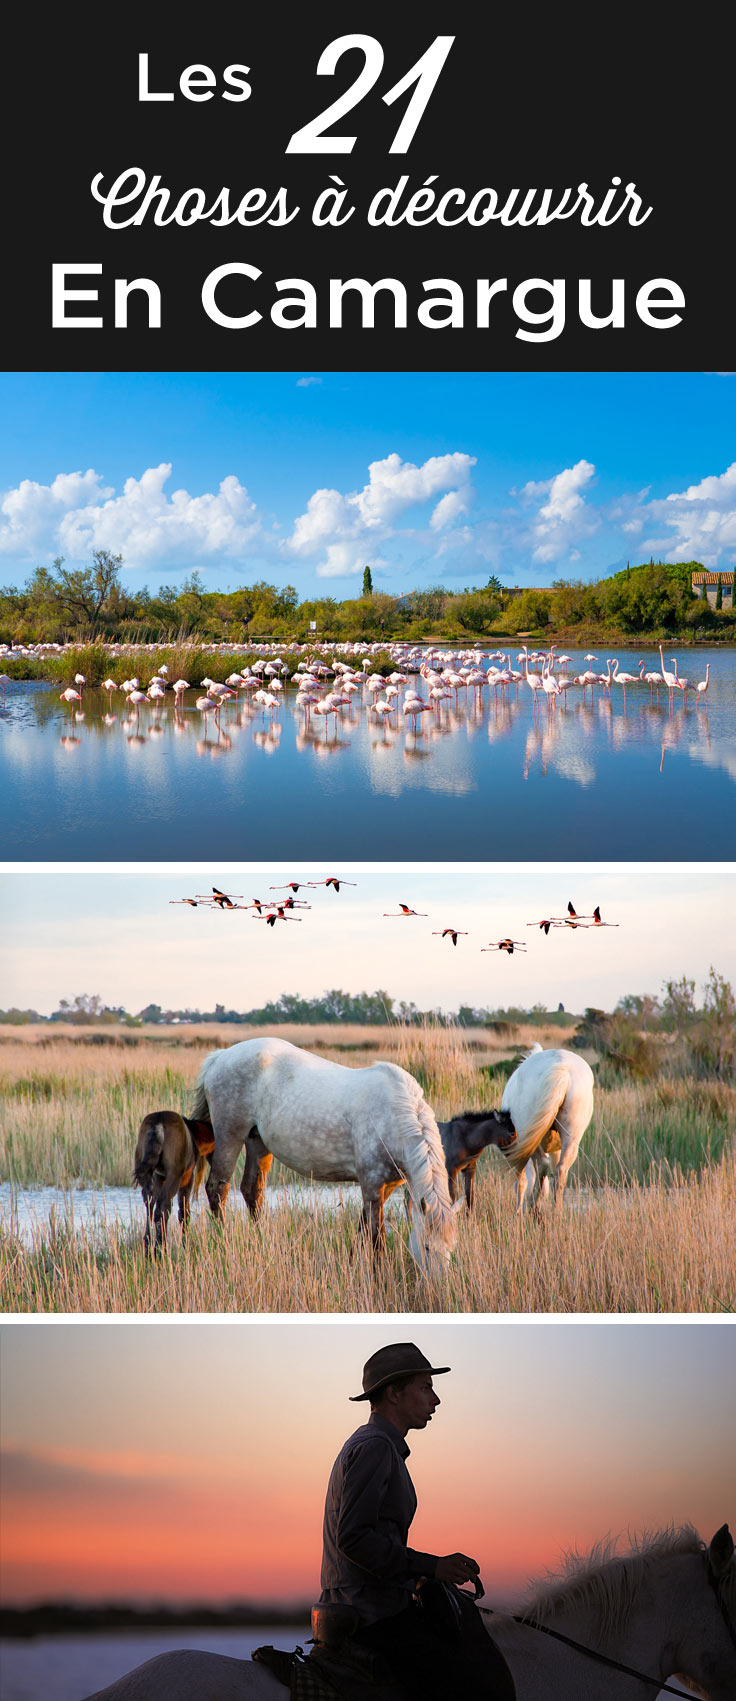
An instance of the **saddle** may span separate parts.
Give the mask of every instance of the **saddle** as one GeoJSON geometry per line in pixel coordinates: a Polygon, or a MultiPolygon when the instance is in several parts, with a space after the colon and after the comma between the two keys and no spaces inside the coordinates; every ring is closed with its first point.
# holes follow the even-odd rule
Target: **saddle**
{"type": "Polygon", "coordinates": [[[353,1640],[360,1619],[353,1608],[337,1604],[318,1605],[312,1609],[313,1645],[308,1657],[299,1646],[292,1654],[269,1646],[255,1650],[251,1658],[268,1666],[279,1682],[289,1688],[291,1701],[405,1701],[404,1695],[380,1657],[353,1640]]]}

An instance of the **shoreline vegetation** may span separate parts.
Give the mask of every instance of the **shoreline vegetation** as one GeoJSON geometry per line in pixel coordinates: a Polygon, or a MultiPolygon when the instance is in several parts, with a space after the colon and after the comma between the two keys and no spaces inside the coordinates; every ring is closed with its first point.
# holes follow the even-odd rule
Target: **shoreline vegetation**
{"type": "Polygon", "coordinates": [[[156,658],[191,672],[203,649],[227,645],[234,657],[246,663],[258,643],[279,647],[301,643],[314,650],[346,643],[375,646],[434,643],[487,648],[528,639],[542,644],[636,646],[678,643],[685,646],[736,645],[736,602],[733,579],[720,582],[715,607],[692,591],[692,573],[703,570],[699,562],[671,564],[653,561],[622,570],[593,584],[561,579],[548,588],[508,588],[492,575],[485,586],[450,591],[442,585],[395,595],[373,588],[370,567],[365,569],[363,594],[340,601],[329,596],[301,600],[294,586],[278,588],[264,581],[228,593],[207,590],[200,574],[194,571],[181,587],[164,586],[156,593],[128,590],[122,582],[123,557],[97,550],[89,567],[72,570],[59,557],[50,568],[36,568],[24,587],[0,588],[0,642],[3,666],[14,670],[9,677],[65,679],[63,668],[73,647],[77,666],[86,659],[92,684],[110,667],[110,644],[125,650],[127,658],[147,645],[156,646],[156,658]],[[63,658],[13,656],[13,648],[42,644],[68,647],[63,658]],[[94,674],[95,653],[101,658],[99,675],[94,674]]]}
{"type": "MultiPolygon", "coordinates": [[[[387,1255],[375,1263],[360,1236],[358,1207],[335,1187],[335,1209],[319,1206],[307,1181],[275,1163],[268,1184],[276,1199],[257,1226],[249,1219],[235,1182],[225,1217],[216,1224],[200,1200],[185,1243],[172,1220],[167,1249],[154,1261],[143,1254],[143,1206],[130,1227],[98,1219],[77,1232],[60,1209],[27,1246],[10,1221],[0,1229],[0,1275],[6,1308],[21,1312],[407,1313],[412,1312],[731,1312],[736,1306],[736,1249],[732,1229],[736,1198],[736,1026],[723,981],[716,1004],[687,1017],[689,982],[679,983],[680,1019],[670,1030],[643,1014],[587,1012],[578,1028],[520,1022],[507,1032],[434,1026],[281,1028],[281,1035],[354,1065],[385,1058],[406,1067],[420,1082],[438,1118],[499,1104],[504,1084],[521,1051],[536,1039],[546,1046],[579,1042],[596,1069],[595,1111],[566,1190],[563,1209],[514,1217],[511,1175],[496,1152],[483,1154],[476,1179],[476,1209],[459,1217],[456,1250],[446,1279],[431,1283],[409,1257],[403,1211],[389,1212],[387,1255]]],[[[168,1030],[166,1043],[145,1043],[129,1053],[109,1031],[98,1046],[85,1044],[89,1031],[39,1027],[0,1029],[0,1122],[4,1130],[1,1179],[19,1190],[44,1183],[67,1190],[70,1204],[80,1186],[131,1186],[132,1152],[138,1123],[153,1107],[186,1108],[204,1051],[242,1036],[242,1030],[225,1024],[168,1030]]]]}
{"type": "Polygon", "coordinates": [[[147,1605],[113,1601],[98,1603],[42,1602],[26,1606],[0,1608],[0,1637],[11,1639],[29,1639],[39,1636],[73,1635],[148,1629],[172,1630],[289,1627],[302,1623],[310,1625],[311,1606],[299,1601],[291,1605],[280,1601],[233,1601],[221,1607],[193,1600],[180,1605],[163,1602],[147,1605]]]}

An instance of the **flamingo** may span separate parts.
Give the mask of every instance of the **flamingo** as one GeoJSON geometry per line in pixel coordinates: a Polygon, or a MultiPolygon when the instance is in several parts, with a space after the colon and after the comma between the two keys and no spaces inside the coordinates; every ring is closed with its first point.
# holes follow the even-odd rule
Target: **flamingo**
{"type": "Polygon", "coordinates": [[[226,909],[236,909],[241,906],[235,902],[235,898],[242,898],[242,894],[229,895],[214,887],[211,894],[195,894],[198,901],[211,907],[217,907],[221,910],[226,909]]]}
{"type": "Polygon", "coordinates": [[[537,674],[529,674],[529,656],[527,651],[523,656],[523,661],[525,668],[524,678],[527,685],[533,693],[534,706],[536,709],[537,703],[537,695],[543,684],[542,678],[537,674]]]}
{"type": "Polygon", "coordinates": [[[188,905],[192,907],[198,907],[198,901],[197,899],[185,897],[185,898],[178,900],[169,900],[169,904],[181,904],[188,905]]]}
{"type": "Polygon", "coordinates": [[[640,683],[640,675],[634,675],[627,672],[619,673],[619,661],[617,656],[613,662],[609,661],[609,669],[613,666],[613,672],[611,675],[611,682],[622,686],[624,697],[624,706],[626,699],[626,684],[640,683]]]}
{"type": "Polygon", "coordinates": [[[458,936],[469,936],[462,930],[458,930],[451,928],[446,928],[440,931],[433,929],[433,936],[439,936],[443,938],[449,936],[452,940],[453,946],[456,947],[458,936]]]}
{"type": "Polygon", "coordinates": [[[81,702],[81,694],[72,688],[70,687],[60,694],[60,700],[65,701],[71,706],[73,701],[81,702]]]}
{"type": "Polygon", "coordinates": [[[708,689],[709,679],[709,671],[710,663],[708,662],[706,666],[706,675],[705,679],[697,683],[696,688],[697,700],[704,699],[708,689]]]}
{"type": "Polygon", "coordinates": [[[315,882],[305,882],[291,881],[283,886],[269,887],[269,890],[287,890],[293,894],[296,894],[303,887],[313,888],[316,884],[315,882]]]}
{"type": "Polygon", "coordinates": [[[214,711],[216,717],[219,711],[220,705],[219,700],[208,696],[205,696],[196,698],[196,707],[204,716],[206,724],[207,715],[210,711],[214,711]]]}
{"type": "Polygon", "coordinates": [[[328,877],[323,881],[315,882],[315,885],[323,885],[327,888],[333,888],[337,894],[339,893],[341,885],[346,885],[355,886],[357,883],[345,881],[343,877],[338,878],[334,877],[328,877]]]}
{"type": "Polygon", "coordinates": [[[662,645],[660,643],[659,648],[661,663],[663,683],[668,687],[671,702],[672,694],[677,683],[676,674],[669,672],[665,669],[662,645]]]}
{"type": "Polygon", "coordinates": [[[490,942],[487,947],[481,948],[483,952],[496,950],[505,952],[511,956],[516,948],[525,952],[527,948],[523,942],[515,941],[509,938],[496,942],[490,942]]]}
{"type": "Polygon", "coordinates": [[[537,927],[545,932],[545,936],[548,936],[551,926],[558,925],[550,917],[549,919],[545,919],[525,924],[528,926],[537,927]]]}
{"type": "Polygon", "coordinates": [[[6,684],[12,683],[11,677],[6,674],[2,674],[0,677],[0,684],[2,684],[3,700],[5,697],[6,684]]]}
{"type": "Polygon", "coordinates": [[[670,658],[673,662],[675,670],[675,679],[677,687],[682,691],[686,699],[687,691],[690,687],[689,679],[680,677],[678,671],[678,664],[676,658],[670,658]]]}
{"type": "Polygon", "coordinates": [[[417,912],[406,905],[400,902],[400,912],[383,912],[384,918],[405,918],[419,916],[426,919],[424,912],[417,912]]]}
{"type": "Polygon", "coordinates": [[[620,924],[612,924],[607,922],[603,922],[601,918],[600,907],[598,904],[593,911],[593,924],[597,927],[618,927],[620,924]]]}

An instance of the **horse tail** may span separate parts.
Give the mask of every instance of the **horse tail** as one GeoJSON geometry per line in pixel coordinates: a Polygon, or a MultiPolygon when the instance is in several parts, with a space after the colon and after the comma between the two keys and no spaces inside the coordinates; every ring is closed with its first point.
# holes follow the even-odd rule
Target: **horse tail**
{"type": "Polygon", "coordinates": [[[206,1081],[209,1069],[214,1059],[220,1055],[218,1052],[212,1052],[203,1060],[194,1088],[194,1095],[190,1114],[193,1121],[200,1121],[211,1122],[211,1118],[206,1087],[206,1081]]]}
{"type": "Polygon", "coordinates": [[[200,1155],[197,1159],[194,1169],[193,1180],[193,1187],[192,1192],[195,1199],[209,1166],[209,1158],[204,1155],[200,1155]]]}
{"type": "Polygon", "coordinates": [[[455,1221],[441,1136],[436,1118],[415,1079],[402,1070],[394,1116],[394,1126],[397,1137],[397,1154],[400,1158],[414,1206],[420,1211],[426,1228],[443,1239],[450,1246],[454,1243],[455,1221]]]}
{"type": "Polygon", "coordinates": [[[152,1113],[145,1117],[141,1124],[136,1143],[133,1177],[134,1185],[145,1186],[150,1184],[154,1172],[159,1163],[163,1151],[165,1139],[165,1127],[160,1113],[152,1113]]]}
{"type": "Polygon", "coordinates": [[[519,1174],[549,1130],[564,1102],[570,1087],[570,1066],[558,1052],[552,1051],[545,1054],[542,1047],[538,1047],[533,1056],[541,1055],[546,1059],[540,1066],[527,1071],[527,1058],[508,1080],[502,1099],[502,1109],[510,1114],[517,1136],[517,1146],[504,1154],[508,1162],[519,1174]]]}

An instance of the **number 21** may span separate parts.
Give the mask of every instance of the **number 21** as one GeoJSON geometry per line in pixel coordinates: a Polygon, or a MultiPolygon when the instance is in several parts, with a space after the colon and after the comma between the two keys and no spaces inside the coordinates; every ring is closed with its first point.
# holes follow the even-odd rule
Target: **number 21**
{"type": "MultiPolygon", "coordinates": [[[[323,52],[317,66],[317,75],[333,75],[341,56],[351,48],[359,48],[364,54],[364,65],[358,77],[348,90],[319,115],[292,135],[285,151],[292,154],[349,154],[357,141],[355,136],[326,136],[323,131],[355,107],[377,82],[383,67],[384,57],[382,46],[376,38],[361,34],[349,34],[336,39],[323,52]]],[[[389,151],[393,155],[407,152],[454,41],[455,36],[437,36],[431,45],[399,82],[381,98],[390,106],[415,83],[415,89],[389,151]]]]}

